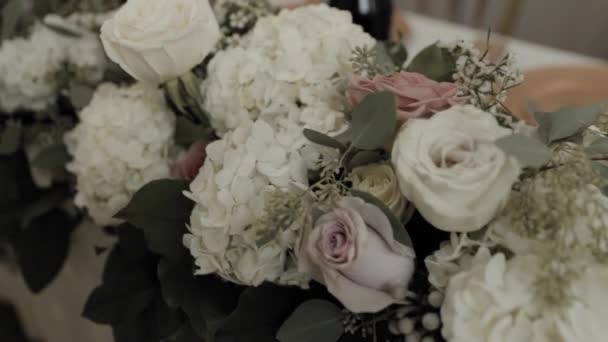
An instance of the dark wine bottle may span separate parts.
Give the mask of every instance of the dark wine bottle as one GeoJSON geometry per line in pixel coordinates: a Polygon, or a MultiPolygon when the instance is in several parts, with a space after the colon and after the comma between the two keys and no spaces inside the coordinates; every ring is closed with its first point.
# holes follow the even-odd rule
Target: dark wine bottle
{"type": "Polygon", "coordinates": [[[350,11],[352,13],[354,22],[362,26],[364,30],[378,40],[385,41],[389,39],[391,25],[391,21],[393,9],[393,0],[331,0],[330,5],[341,9],[350,11]]]}

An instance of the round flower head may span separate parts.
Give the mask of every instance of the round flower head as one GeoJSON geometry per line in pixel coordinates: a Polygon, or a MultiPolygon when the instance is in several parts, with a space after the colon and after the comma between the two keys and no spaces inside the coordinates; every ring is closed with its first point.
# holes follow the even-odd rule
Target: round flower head
{"type": "Polygon", "coordinates": [[[258,285],[265,281],[284,283],[290,282],[289,273],[295,273],[295,266],[289,262],[288,251],[293,250],[298,233],[290,230],[269,239],[263,238],[278,227],[271,224],[265,225],[254,225],[264,212],[266,195],[273,190],[284,192],[308,186],[305,162],[298,151],[294,151],[265,121],[258,121],[254,123],[247,122],[217,141],[207,145],[207,157],[201,170],[190,186],[190,192],[186,195],[196,202],[189,224],[190,234],[185,235],[184,242],[195,259],[198,274],[207,274],[216,273],[228,280],[245,285],[258,285]]]}
{"type": "Polygon", "coordinates": [[[80,113],[80,122],[75,129],[65,135],[65,140],[68,150],[74,159],[66,167],[77,176],[77,192],[75,201],[78,206],[86,208],[95,222],[100,225],[108,225],[120,223],[112,217],[128,203],[134,193],[150,181],[169,177],[170,153],[173,147],[173,139],[175,128],[175,117],[165,104],[162,94],[157,88],[140,84],[123,88],[110,84],[103,84],[97,90],[89,106],[80,113]]]}
{"type": "Polygon", "coordinates": [[[344,84],[339,83],[350,78],[353,73],[350,58],[355,47],[374,45],[373,39],[363,31],[361,27],[353,24],[350,14],[324,5],[318,5],[283,11],[278,15],[261,18],[251,33],[243,39],[240,45],[218,53],[211,61],[208,70],[209,76],[202,88],[206,100],[205,106],[211,117],[212,126],[221,134],[238,127],[242,121],[261,118],[283,130],[301,131],[305,127],[328,133],[342,130],[346,122],[343,113],[345,109],[344,84]]]}

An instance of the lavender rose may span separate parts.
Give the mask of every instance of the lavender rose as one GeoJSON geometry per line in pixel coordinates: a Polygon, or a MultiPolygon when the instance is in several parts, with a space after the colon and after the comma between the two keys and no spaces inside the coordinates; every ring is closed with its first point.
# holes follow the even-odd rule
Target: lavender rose
{"type": "Polygon", "coordinates": [[[341,199],[337,208],[318,219],[314,228],[303,239],[299,259],[300,271],[309,273],[318,281],[326,285],[329,292],[342,302],[345,307],[352,312],[377,312],[392,304],[401,302],[405,297],[408,285],[413,273],[415,254],[412,249],[394,240],[391,225],[388,219],[380,209],[357,198],[348,198],[341,199]]]}
{"type": "Polygon", "coordinates": [[[351,79],[347,88],[346,96],[351,106],[355,106],[363,100],[369,94],[382,91],[388,91],[396,95],[398,118],[401,122],[408,119],[420,117],[427,117],[435,113],[449,108],[454,105],[466,103],[467,98],[458,96],[456,87],[453,83],[445,82],[437,82],[432,80],[421,74],[408,72],[399,72],[389,76],[377,75],[370,79],[366,77],[356,76],[351,79]]]}

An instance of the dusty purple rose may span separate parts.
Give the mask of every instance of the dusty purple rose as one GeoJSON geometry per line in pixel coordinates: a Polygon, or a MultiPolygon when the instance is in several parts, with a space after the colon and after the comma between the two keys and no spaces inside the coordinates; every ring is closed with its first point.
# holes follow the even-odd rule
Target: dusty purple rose
{"type": "Polygon", "coordinates": [[[347,98],[351,106],[355,106],[363,100],[369,94],[381,91],[388,91],[394,94],[397,100],[397,106],[398,120],[405,121],[410,118],[423,117],[427,117],[435,113],[449,108],[454,105],[466,103],[467,98],[458,96],[456,87],[453,83],[445,82],[437,82],[432,80],[421,74],[408,72],[399,72],[389,76],[377,75],[370,79],[366,77],[358,76],[354,76],[350,81],[346,91],[347,98]]]}
{"type": "Polygon", "coordinates": [[[357,198],[348,197],[341,200],[338,204],[337,208],[319,218],[314,227],[303,239],[299,259],[300,270],[312,274],[316,280],[326,285],[328,291],[338,299],[349,310],[356,313],[369,312],[377,312],[392,304],[401,302],[405,297],[408,285],[413,273],[415,254],[412,249],[394,240],[391,225],[388,219],[380,209],[357,198]]]}
{"type": "Polygon", "coordinates": [[[187,152],[171,167],[170,176],[174,179],[178,179],[192,181],[197,176],[199,171],[203,164],[206,157],[206,147],[209,142],[200,140],[192,144],[187,152]]]}

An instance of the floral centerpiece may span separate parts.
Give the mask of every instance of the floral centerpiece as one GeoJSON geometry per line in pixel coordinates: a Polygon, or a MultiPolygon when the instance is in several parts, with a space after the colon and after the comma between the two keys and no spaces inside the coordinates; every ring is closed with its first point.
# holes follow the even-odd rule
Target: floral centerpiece
{"type": "Polygon", "coordinates": [[[603,341],[608,334],[603,320],[608,306],[608,165],[608,109],[601,105],[567,108],[551,113],[537,113],[533,124],[519,121],[504,103],[508,90],[522,82],[511,55],[495,61],[465,42],[437,42],[410,58],[401,44],[375,41],[344,12],[321,5],[278,11],[266,2],[182,0],[129,0],[100,26],[101,41],[108,57],[137,81],[98,84],[90,101],[77,111],[77,122],[62,136],[69,159],[65,166],[74,185],[73,203],[119,239],[109,254],[101,285],[93,291],[84,309],[85,318],[112,326],[116,341],[278,341],[282,342],[391,341],[603,341]]]}

